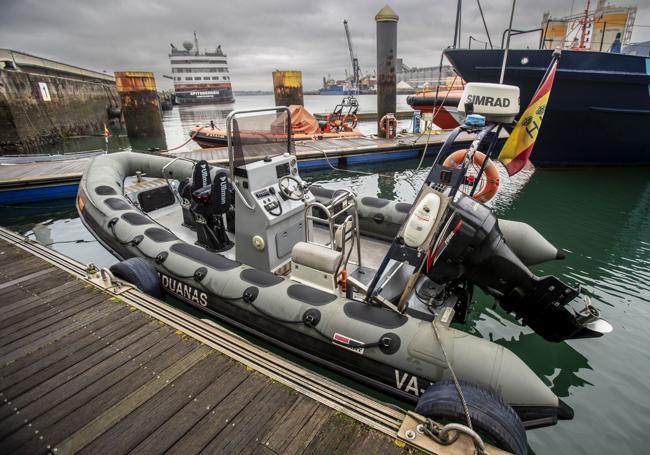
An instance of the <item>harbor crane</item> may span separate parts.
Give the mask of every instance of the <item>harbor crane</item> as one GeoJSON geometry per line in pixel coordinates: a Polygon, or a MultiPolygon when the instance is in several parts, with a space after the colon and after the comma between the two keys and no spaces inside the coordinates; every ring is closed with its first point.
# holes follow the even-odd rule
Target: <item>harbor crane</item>
{"type": "Polygon", "coordinates": [[[351,94],[358,94],[359,92],[360,70],[358,60],[353,50],[352,43],[349,31],[347,19],[343,21],[343,22],[352,65],[352,87],[351,94]]]}

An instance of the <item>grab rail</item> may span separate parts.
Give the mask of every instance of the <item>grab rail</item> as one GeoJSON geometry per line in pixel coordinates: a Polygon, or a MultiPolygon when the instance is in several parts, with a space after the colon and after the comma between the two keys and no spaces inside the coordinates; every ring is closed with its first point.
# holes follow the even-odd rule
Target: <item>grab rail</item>
{"type": "Polygon", "coordinates": [[[342,258],[337,269],[347,265],[348,259],[345,259],[346,245],[349,231],[347,227],[349,223],[352,223],[353,240],[356,244],[357,249],[358,267],[362,266],[358,211],[354,194],[350,190],[344,189],[340,189],[335,191],[331,200],[326,204],[317,201],[313,201],[306,204],[304,213],[305,235],[305,242],[317,244],[316,242],[310,242],[309,237],[309,225],[308,221],[326,222],[328,226],[329,236],[329,245],[332,250],[336,250],[336,232],[339,228],[343,229],[341,246],[342,252],[342,258]],[[313,215],[313,208],[318,208],[324,212],[326,218],[323,218],[313,215]],[[342,223],[336,223],[336,219],[339,215],[350,212],[342,223]],[[340,203],[342,209],[332,213],[340,203]]]}

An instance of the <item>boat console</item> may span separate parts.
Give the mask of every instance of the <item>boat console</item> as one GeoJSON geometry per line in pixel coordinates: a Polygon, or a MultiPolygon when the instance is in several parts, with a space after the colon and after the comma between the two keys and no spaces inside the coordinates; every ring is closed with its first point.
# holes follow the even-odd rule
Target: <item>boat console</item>
{"type": "Polygon", "coordinates": [[[265,271],[276,272],[289,265],[292,250],[295,244],[305,239],[305,222],[304,217],[305,203],[313,200],[313,196],[304,190],[304,185],[298,175],[297,160],[290,139],[290,117],[287,108],[232,112],[227,121],[227,127],[230,132],[229,160],[235,195],[235,226],[236,260],[265,271]],[[255,121],[257,131],[272,130],[274,135],[254,137],[237,135],[241,125],[249,125],[255,121]],[[283,142],[280,138],[279,131],[287,132],[283,142]]]}

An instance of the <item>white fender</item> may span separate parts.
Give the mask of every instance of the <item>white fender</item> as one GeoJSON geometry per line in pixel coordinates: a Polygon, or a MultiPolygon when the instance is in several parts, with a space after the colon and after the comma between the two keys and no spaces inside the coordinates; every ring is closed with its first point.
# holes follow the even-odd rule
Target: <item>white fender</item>
{"type": "Polygon", "coordinates": [[[404,241],[406,245],[415,248],[421,246],[426,239],[434,225],[437,217],[440,205],[440,199],[438,195],[434,193],[429,193],[422,198],[408,220],[404,232],[404,241]]]}

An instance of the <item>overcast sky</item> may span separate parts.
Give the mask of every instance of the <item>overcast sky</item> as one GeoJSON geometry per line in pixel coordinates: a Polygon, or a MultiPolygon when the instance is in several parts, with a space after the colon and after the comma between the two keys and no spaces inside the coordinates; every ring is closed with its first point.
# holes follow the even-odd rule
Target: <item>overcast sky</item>
{"type": "MultiPolygon", "coordinates": [[[[348,19],[354,47],[363,72],[372,71],[376,65],[375,15],[386,1],[236,0],[226,1],[210,0],[160,1],[148,0],[0,0],[0,47],[18,50],[80,66],[107,72],[137,70],[155,72],[159,88],[171,88],[171,82],[161,76],[170,73],[168,55],[171,42],[178,47],[197,30],[201,49],[214,48],[219,44],[228,55],[233,90],[272,90],[271,72],[276,69],[302,70],[304,89],[318,89],[325,74],[342,79],[349,60],[342,21],[348,19]]],[[[398,27],[398,54],[408,66],[437,66],[442,49],[452,43],[456,0],[393,0],[390,4],[400,16],[398,27]]],[[[539,28],[543,11],[549,11],[556,17],[565,15],[584,7],[586,0],[518,0],[513,27],[521,29],[539,28]]],[[[498,45],[508,21],[512,0],[481,0],[493,42],[498,45]]],[[[484,41],[486,37],[475,0],[465,0],[463,4],[462,43],[466,47],[470,35],[484,41]]],[[[636,24],[632,37],[633,42],[650,40],[650,0],[639,0],[636,24]]],[[[536,47],[539,35],[513,38],[513,47],[536,47]]],[[[622,0],[619,4],[634,4],[634,0],[622,0]]]]}

